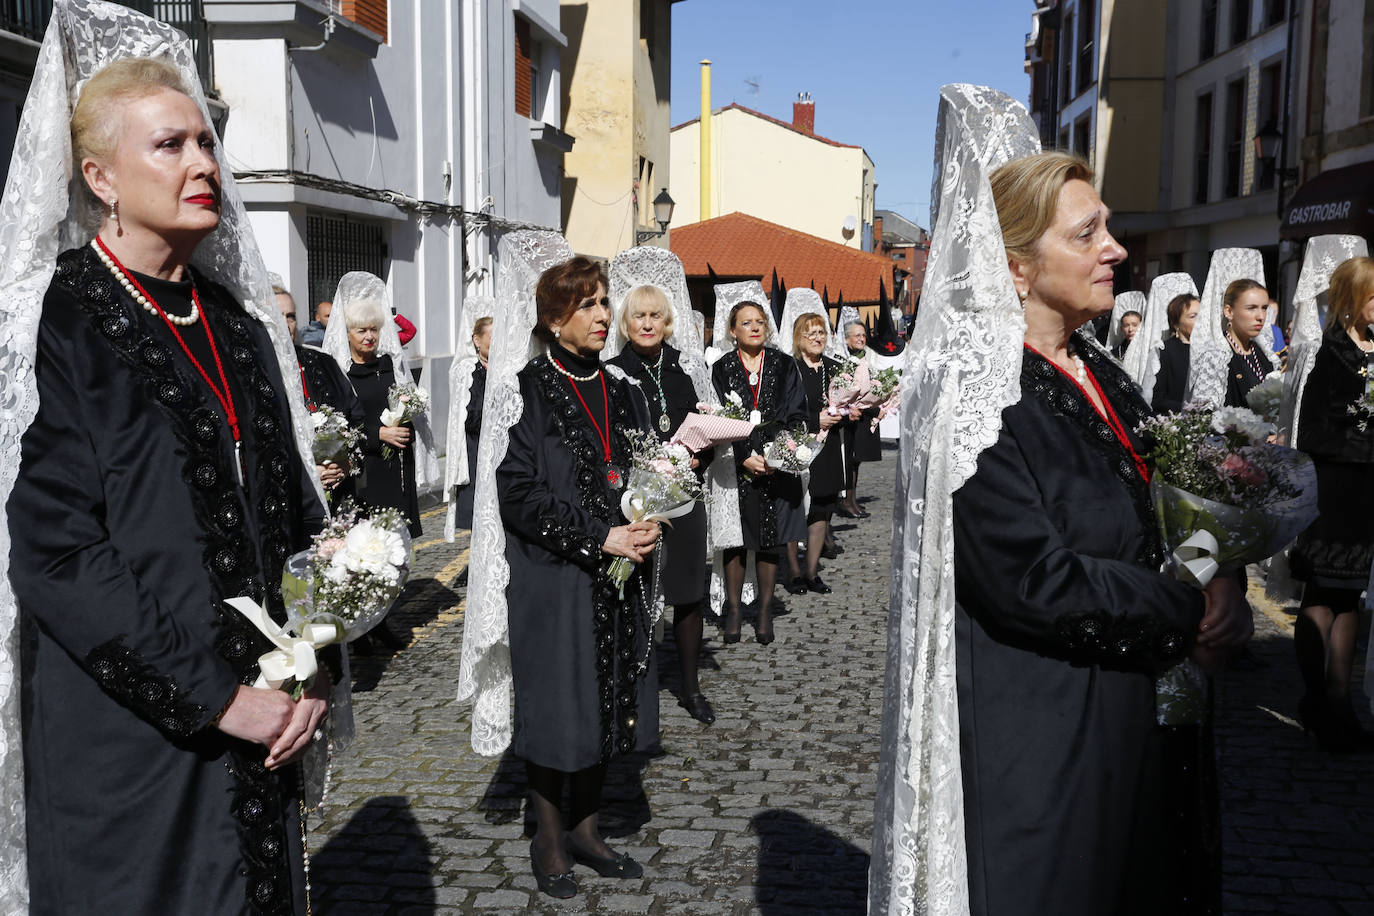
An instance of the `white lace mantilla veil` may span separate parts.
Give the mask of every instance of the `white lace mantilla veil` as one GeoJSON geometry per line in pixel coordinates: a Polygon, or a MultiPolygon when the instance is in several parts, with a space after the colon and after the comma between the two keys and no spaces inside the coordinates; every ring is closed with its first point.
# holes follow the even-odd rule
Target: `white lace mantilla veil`
{"type": "Polygon", "coordinates": [[[444,499],[447,505],[444,534],[446,541],[453,542],[456,537],[456,519],[457,505],[454,496],[454,488],[470,484],[472,470],[468,466],[466,431],[472,380],[479,358],[473,341],[474,327],[479,318],[494,317],[496,306],[494,297],[483,295],[472,295],[464,299],[458,322],[456,351],[449,371],[449,407],[445,459],[444,499]]]}
{"type": "MultiPolygon", "coordinates": [[[[620,317],[629,291],[644,285],[654,285],[666,295],[673,311],[673,333],[666,341],[679,351],[679,363],[690,379],[699,401],[719,405],[705,357],[701,335],[691,316],[705,318],[691,308],[684,269],[678,257],[669,250],[653,246],[638,246],[614,255],[609,266],[609,295],[612,302],[612,327],[603,356],[605,361],[618,354],[627,343],[620,332],[620,317]]],[[[740,546],[743,542],[738,502],[738,492],[732,445],[718,445],[707,475],[708,551],[740,546]]]]}
{"type": "MultiPolygon", "coordinates": [[[[69,124],[74,105],[85,82],[108,63],[125,57],[165,57],[179,68],[187,94],[197,103],[207,123],[211,123],[188,40],[172,27],[117,4],[90,0],[56,0],[37,58],[0,207],[0,273],[7,293],[0,305],[0,525],[0,725],[0,913],[26,913],[28,900],[22,758],[17,671],[16,600],[9,582],[10,534],[6,506],[20,468],[21,440],[39,410],[34,365],[42,303],[60,252],[89,243],[99,223],[99,211],[83,195],[72,165],[69,124]]],[[[222,201],[220,227],[200,244],[191,260],[201,275],[226,287],[267,330],[284,380],[299,451],[311,468],[311,432],[300,387],[289,384],[297,372],[295,355],[222,146],[217,145],[222,201]]]]}
{"type": "Polygon", "coordinates": [[[823,355],[842,361],[847,360],[847,351],[840,340],[830,333],[829,315],[819,294],[807,287],[787,290],[781,325],[778,335],[778,347],[782,352],[795,357],[793,349],[793,327],[797,319],[804,314],[816,314],[824,320],[827,331],[827,344],[823,355]]]}
{"type": "Polygon", "coordinates": [[[1169,301],[1185,292],[1197,297],[1196,285],[1189,273],[1177,272],[1158,276],[1152,282],[1142,317],[1142,322],[1135,339],[1124,355],[1123,364],[1126,371],[1141,389],[1146,403],[1151,403],[1153,389],[1160,365],[1160,356],[1169,328],[1167,310],[1169,301]]]}
{"type": "Polygon", "coordinates": [[[1284,376],[1284,385],[1278,429],[1288,432],[1288,445],[1299,446],[1301,399],[1321,344],[1323,329],[1321,321],[1323,299],[1329,288],[1331,275],[1340,264],[1352,258],[1368,255],[1368,245],[1362,237],[1351,235],[1325,235],[1312,238],[1307,244],[1294,295],[1293,331],[1288,346],[1288,369],[1284,376]]]}
{"type": "Polygon", "coordinates": [[[833,335],[837,351],[841,354],[841,358],[854,361],[855,357],[851,356],[845,341],[845,328],[850,322],[857,321],[862,323],[862,318],[857,308],[850,306],[844,306],[839,309],[837,322],[835,326],[833,335]]]}
{"type": "Polygon", "coordinates": [[[973,474],[979,454],[998,439],[1002,410],[1018,401],[1025,322],[1008,266],[988,176],[998,165],[1039,151],[1038,132],[1020,102],[989,88],[960,84],[943,87],[938,118],[930,258],[922,298],[902,376],[901,435],[892,548],[892,585],[881,754],[870,872],[869,913],[966,916],[969,910],[956,678],[952,494],[973,474]]]}
{"type": "Polygon", "coordinates": [[[543,271],[574,256],[564,237],[551,231],[520,230],[503,235],[498,244],[496,287],[497,292],[477,464],[473,475],[474,509],[469,566],[469,581],[457,695],[458,702],[472,701],[471,746],[484,756],[500,755],[509,745],[512,734],[512,685],[506,593],[511,572],[505,554],[506,538],[496,490],[496,470],[504,459],[509,443],[509,432],[524,412],[517,374],[542,349],[532,334],[536,319],[535,286],[543,271]]]}
{"type": "MultiPolygon", "coordinates": [[[[1122,316],[1129,311],[1141,312],[1143,328],[1143,315],[1147,302],[1146,294],[1141,292],[1133,290],[1116,295],[1114,302],[1107,344],[1108,349],[1114,348],[1121,342],[1123,335],[1120,326],[1122,316]]],[[[1141,328],[1137,328],[1137,336],[1141,328]]]]}
{"type": "MultiPolygon", "coordinates": [[[[340,279],[332,301],[334,309],[342,320],[332,321],[327,325],[321,349],[335,359],[346,376],[352,363],[348,334],[347,317],[351,309],[364,302],[374,302],[380,305],[384,319],[378,331],[378,355],[391,355],[397,381],[410,382],[414,379],[390,309],[390,296],[384,280],[366,271],[350,271],[340,279]]],[[[435,444],[429,417],[425,413],[412,422],[414,428],[415,470],[417,489],[421,492],[441,481],[435,444]]]]}
{"type": "MultiPolygon", "coordinates": [[[[1201,304],[1190,340],[1190,361],[1188,383],[1185,390],[1185,403],[1197,401],[1214,408],[1222,406],[1226,397],[1230,361],[1233,351],[1223,332],[1224,311],[1223,300],[1227,286],[1239,279],[1252,279],[1265,286],[1262,257],[1256,249],[1228,248],[1214,251],[1200,300],[1201,304]]],[[[1271,335],[1261,333],[1254,342],[1265,354],[1275,368],[1279,365],[1273,351],[1271,335]]]]}

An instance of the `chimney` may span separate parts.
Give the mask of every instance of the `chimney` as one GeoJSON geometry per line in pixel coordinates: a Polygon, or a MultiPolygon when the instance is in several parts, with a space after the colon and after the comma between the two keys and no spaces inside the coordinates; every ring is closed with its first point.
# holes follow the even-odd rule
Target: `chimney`
{"type": "Polygon", "coordinates": [[[883,217],[875,215],[873,220],[872,231],[874,242],[874,247],[880,251],[886,251],[882,243],[883,237],[883,217]]]}
{"type": "Polygon", "coordinates": [[[798,97],[793,106],[793,127],[808,134],[813,134],[815,125],[815,106],[809,92],[798,93],[798,97]]]}

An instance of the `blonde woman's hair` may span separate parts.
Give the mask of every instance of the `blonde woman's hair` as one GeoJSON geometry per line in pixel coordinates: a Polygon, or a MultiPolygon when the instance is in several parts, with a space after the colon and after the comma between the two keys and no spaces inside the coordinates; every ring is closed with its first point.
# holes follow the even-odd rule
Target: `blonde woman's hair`
{"type": "Polygon", "coordinates": [[[389,311],[383,304],[375,300],[365,299],[354,302],[350,302],[344,310],[344,318],[347,328],[372,328],[379,331],[385,321],[389,320],[389,311]]]}
{"type": "Polygon", "coordinates": [[[493,324],[493,318],[489,316],[485,316],[477,319],[474,324],[472,334],[474,338],[481,334],[487,328],[493,324]]]}
{"type": "Polygon", "coordinates": [[[1094,173],[1086,161],[1078,156],[1058,151],[1048,151],[1013,160],[996,169],[989,178],[1007,255],[1018,262],[1029,264],[1037,261],[1039,241],[1053,223],[1060,191],[1071,180],[1093,181],[1094,173]]]}
{"type": "Polygon", "coordinates": [[[1362,256],[1349,259],[1340,264],[1331,275],[1328,296],[1328,328],[1340,328],[1348,331],[1354,324],[1363,306],[1374,293],[1374,259],[1362,256]]]}
{"type": "Polygon", "coordinates": [[[643,308],[647,310],[658,309],[665,321],[663,337],[665,341],[672,336],[674,327],[674,313],[667,295],[657,286],[645,284],[633,288],[627,293],[619,316],[618,325],[619,332],[624,339],[629,340],[631,336],[629,323],[636,308],[643,308]]]}
{"type": "Polygon", "coordinates": [[[71,138],[75,170],[80,174],[82,160],[89,158],[108,158],[116,150],[118,129],[125,103],[143,98],[163,89],[168,89],[187,95],[187,89],[177,66],[161,58],[124,58],[110,63],[90,78],[82,90],[70,121],[71,138]]]}
{"type": "Polygon", "coordinates": [[[792,331],[793,337],[793,353],[799,355],[801,351],[801,343],[813,326],[818,325],[829,331],[829,326],[827,321],[819,315],[814,313],[804,313],[795,320],[792,331]]]}

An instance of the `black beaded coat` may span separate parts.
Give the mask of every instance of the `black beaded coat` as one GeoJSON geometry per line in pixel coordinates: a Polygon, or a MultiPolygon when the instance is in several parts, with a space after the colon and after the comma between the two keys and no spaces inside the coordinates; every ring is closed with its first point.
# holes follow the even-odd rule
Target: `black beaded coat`
{"type": "MultiPolygon", "coordinates": [[[[1185,655],[1203,611],[1202,595],[1157,572],[1162,556],[1146,485],[1129,454],[1076,385],[1038,354],[1025,351],[1019,402],[1003,411],[1000,437],[980,455],[974,475],[954,494],[956,665],[971,908],[973,914],[1035,913],[1062,916],[1180,912],[1170,904],[1170,877],[1163,867],[1165,820],[1160,798],[1163,774],[1155,742],[1155,674],[1185,655]]],[[[1106,355],[1085,347],[1083,357],[1128,430],[1149,412],[1126,373],[1106,355]]]]}
{"type": "MultiPolygon", "coordinates": [[[[622,600],[607,574],[612,558],[600,550],[611,527],[627,524],[620,510],[620,494],[608,485],[602,445],[566,377],[556,371],[547,356],[539,356],[519,373],[523,414],[511,429],[507,454],[498,468],[496,481],[510,571],[507,598],[514,697],[513,752],[527,761],[569,773],[602,763],[614,755],[652,748],[658,740],[658,697],[648,613],[641,575],[631,575],[622,600]]],[[[629,384],[605,374],[611,421],[612,464],[623,472],[630,465],[629,429],[648,429],[642,406],[629,384]]],[[[557,350],[559,360],[572,373],[586,376],[600,364],[557,350]]],[[[600,382],[582,389],[599,416],[602,409],[600,382]]]]}
{"type": "Polygon", "coordinates": [[[1318,480],[1319,517],[1297,540],[1289,558],[1295,576],[1309,583],[1358,591],[1365,589],[1374,555],[1374,424],[1348,410],[1362,395],[1374,368],[1374,357],[1363,352],[1343,329],[1327,329],[1304,389],[1297,441],[1299,447],[1313,458],[1318,480]]]}
{"type": "MultiPolygon", "coordinates": [[[[763,421],[747,439],[734,443],[734,455],[739,476],[739,500],[742,523],[744,547],[750,550],[767,549],[806,538],[806,521],[803,509],[801,477],[780,472],[749,479],[742,463],[752,454],[763,454],[766,447],[782,429],[805,425],[807,420],[806,397],[800,374],[793,359],[771,347],[764,347],[757,403],[763,421]]],[[[742,399],[746,412],[754,407],[754,395],[736,349],[725,354],[712,365],[712,382],[722,400],[732,391],[742,399]]]]}
{"type": "Polygon", "coordinates": [[[250,594],[281,621],[280,569],[287,555],[304,547],[323,514],[293,440],[282,380],[267,332],[222,289],[199,281],[203,320],[181,331],[194,351],[205,342],[203,322],[212,328],[242,427],[246,488],[238,487],[232,439],[218,403],[162,321],[147,314],[127,296],[88,247],[62,254],[44,302],[35,364],[40,407],[23,440],[23,459],[8,507],[12,545],[10,579],[19,603],[29,871],[34,916],[124,913],[304,914],[297,766],[270,773],[261,765],[266,748],[233,740],[210,725],[240,685],[254,682],[258,656],[273,647],[223,599],[250,594]]]}

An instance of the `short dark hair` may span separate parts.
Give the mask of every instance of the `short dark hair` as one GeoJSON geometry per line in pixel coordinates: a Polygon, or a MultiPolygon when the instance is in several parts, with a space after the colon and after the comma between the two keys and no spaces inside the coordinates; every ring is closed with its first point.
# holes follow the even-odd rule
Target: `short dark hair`
{"type": "Polygon", "coordinates": [[[1166,312],[1170,328],[1177,328],[1184,312],[1192,301],[1199,301],[1198,297],[1190,293],[1183,293],[1172,298],[1167,306],[1166,312]]]}
{"type": "Polygon", "coordinates": [[[555,340],[551,327],[562,323],[570,317],[583,299],[595,295],[598,284],[605,287],[607,283],[604,265],[582,256],[578,256],[547,269],[540,275],[535,292],[537,318],[533,333],[547,344],[555,340]]]}

